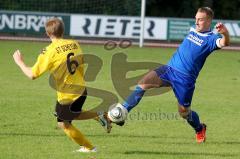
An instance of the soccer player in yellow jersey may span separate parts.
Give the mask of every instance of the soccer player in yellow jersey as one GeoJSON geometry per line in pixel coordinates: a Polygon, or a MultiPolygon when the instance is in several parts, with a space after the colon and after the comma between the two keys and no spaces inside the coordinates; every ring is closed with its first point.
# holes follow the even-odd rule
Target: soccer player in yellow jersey
{"type": "MultiPolygon", "coordinates": [[[[87,96],[87,91],[85,87],[84,76],[83,59],[82,52],[80,46],[77,41],[73,40],[69,40],[63,39],[64,27],[64,23],[60,19],[56,18],[51,18],[46,22],[45,27],[46,32],[52,43],[44,49],[38,57],[37,61],[33,67],[28,67],[24,62],[22,55],[19,50],[16,50],[13,55],[14,60],[16,64],[20,67],[24,74],[31,79],[36,79],[45,72],[48,71],[51,73],[50,83],[57,91],[57,95],[56,114],[58,122],[59,127],[63,129],[67,136],[81,146],[78,152],[96,152],[96,146],[95,148],[78,129],[71,124],[72,120],[78,119],[81,115],[82,107],[84,103],[87,96]]],[[[95,114],[108,132],[110,132],[111,127],[110,123],[103,114],[99,115],[95,114]]]]}

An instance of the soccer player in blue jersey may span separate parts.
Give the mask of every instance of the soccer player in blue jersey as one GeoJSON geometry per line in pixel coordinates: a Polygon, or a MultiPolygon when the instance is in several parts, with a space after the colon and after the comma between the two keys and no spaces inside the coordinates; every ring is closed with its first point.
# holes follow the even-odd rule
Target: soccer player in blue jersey
{"type": "Polygon", "coordinates": [[[206,126],[203,122],[202,124],[196,111],[191,110],[191,102],[195,87],[195,83],[199,73],[203,66],[207,57],[215,50],[221,49],[223,47],[229,45],[229,34],[227,28],[221,23],[217,23],[215,27],[218,34],[213,33],[210,28],[214,14],[211,8],[206,7],[202,7],[198,9],[195,18],[195,26],[190,29],[190,31],[174,54],[170,60],[167,65],[158,68],[146,74],[140,81],[135,89],[122,105],[122,109],[129,112],[137,105],[143,96],[146,90],[153,88],[168,86],[172,87],[174,93],[177,99],[178,103],[178,109],[180,116],[187,120],[187,121],[196,132],[196,139],[198,143],[204,142],[206,138],[206,126]]]}

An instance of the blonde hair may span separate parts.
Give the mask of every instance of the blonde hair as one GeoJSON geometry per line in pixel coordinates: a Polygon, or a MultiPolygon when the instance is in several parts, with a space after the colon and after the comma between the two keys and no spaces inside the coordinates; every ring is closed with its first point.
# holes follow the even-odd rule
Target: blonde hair
{"type": "Polygon", "coordinates": [[[48,19],[45,25],[45,29],[48,36],[55,36],[57,38],[61,38],[63,36],[64,30],[64,25],[63,21],[59,19],[54,17],[55,18],[48,19]]]}
{"type": "Polygon", "coordinates": [[[212,20],[214,17],[214,13],[212,9],[208,7],[202,7],[198,9],[198,13],[199,12],[207,13],[205,14],[212,20]]]}

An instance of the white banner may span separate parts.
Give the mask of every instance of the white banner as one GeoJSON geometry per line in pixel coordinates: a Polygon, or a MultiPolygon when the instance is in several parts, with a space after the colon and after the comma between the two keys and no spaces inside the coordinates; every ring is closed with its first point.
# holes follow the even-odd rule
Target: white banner
{"type": "Polygon", "coordinates": [[[33,12],[27,12],[7,11],[1,11],[0,9],[0,32],[6,33],[10,32],[17,33],[22,33],[30,35],[33,34],[33,35],[40,34],[44,34],[45,32],[45,24],[48,19],[56,16],[61,19],[65,22],[66,33],[68,34],[69,32],[69,27],[70,15],[58,14],[47,13],[33,12]]]}
{"type": "MultiPolygon", "coordinates": [[[[71,15],[70,20],[70,35],[72,36],[91,37],[96,37],[119,38],[129,38],[138,39],[140,35],[140,18],[138,17],[116,16],[104,16],[84,15],[71,15]]],[[[167,38],[167,19],[165,18],[146,18],[145,21],[144,39],[161,40],[166,40],[167,38]]]]}

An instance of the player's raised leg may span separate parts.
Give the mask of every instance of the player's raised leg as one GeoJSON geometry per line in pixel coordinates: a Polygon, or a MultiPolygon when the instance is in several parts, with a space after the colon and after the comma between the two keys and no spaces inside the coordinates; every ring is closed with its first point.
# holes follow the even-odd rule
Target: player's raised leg
{"type": "MultiPolygon", "coordinates": [[[[153,88],[161,87],[163,84],[163,82],[159,77],[156,71],[156,70],[152,71],[151,71],[144,76],[139,82],[135,89],[129,97],[124,101],[122,105],[118,103],[118,104],[114,105],[116,106],[108,112],[108,116],[110,120],[118,125],[122,126],[124,123],[125,118],[130,111],[139,103],[143,96],[146,90],[153,88]]],[[[160,69],[161,69],[161,67],[157,68],[160,69]]]]}
{"type": "Polygon", "coordinates": [[[122,105],[126,108],[129,113],[138,103],[139,103],[143,96],[146,90],[153,88],[157,88],[161,86],[163,82],[162,81],[157,75],[158,74],[154,71],[151,71],[145,75],[139,82],[135,89],[129,97],[124,101],[122,105]]]}
{"type": "Polygon", "coordinates": [[[107,118],[107,114],[103,112],[87,111],[82,111],[80,115],[73,119],[76,120],[80,120],[93,119],[97,121],[98,121],[99,124],[104,128],[107,133],[110,133],[111,132],[112,124],[111,126],[111,121],[107,118]]]}
{"type": "Polygon", "coordinates": [[[107,113],[103,112],[105,113],[101,112],[96,113],[99,115],[95,118],[94,119],[98,121],[103,128],[104,128],[107,133],[110,133],[112,128],[111,122],[109,118],[107,117],[107,113]]]}

